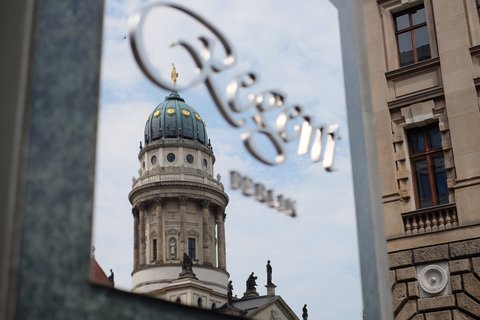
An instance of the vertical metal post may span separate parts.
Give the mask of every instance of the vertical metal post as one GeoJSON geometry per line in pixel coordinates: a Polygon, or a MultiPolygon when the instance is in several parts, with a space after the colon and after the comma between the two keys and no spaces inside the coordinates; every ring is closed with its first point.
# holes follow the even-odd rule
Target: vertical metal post
{"type": "Polygon", "coordinates": [[[344,1],[333,1],[339,10],[340,27],[346,92],[346,97],[352,166],[360,260],[364,313],[364,319],[380,319],[385,320],[393,318],[391,295],[388,278],[388,265],[380,191],[375,138],[372,108],[371,103],[364,31],[363,12],[363,1],[354,0],[344,1]]]}

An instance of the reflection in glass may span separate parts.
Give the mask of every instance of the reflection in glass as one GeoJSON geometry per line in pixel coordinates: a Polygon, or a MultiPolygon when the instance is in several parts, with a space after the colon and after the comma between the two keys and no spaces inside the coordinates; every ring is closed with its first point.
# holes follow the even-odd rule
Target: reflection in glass
{"type": "Polygon", "coordinates": [[[408,31],[407,33],[402,33],[397,36],[399,55],[400,53],[400,65],[402,66],[406,65],[411,64],[414,62],[414,57],[412,47],[411,35],[408,31]]]}
{"type": "Polygon", "coordinates": [[[412,25],[415,25],[420,24],[426,22],[425,14],[425,10],[422,6],[421,8],[419,8],[415,11],[413,11],[411,15],[412,19],[412,25]]]}
{"type": "Polygon", "coordinates": [[[430,58],[430,48],[428,35],[428,31],[426,26],[422,27],[414,30],[415,48],[416,48],[417,56],[417,61],[422,61],[430,58]]]}
{"type": "Polygon", "coordinates": [[[447,178],[445,169],[443,156],[438,156],[433,158],[433,167],[435,174],[435,183],[438,200],[438,204],[444,204],[448,203],[448,193],[447,178]]]}
{"type": "Polygon", "coordinates": [[[422,134],[419,134],[418,130],[413,130],[409,132],[409,141],[412,154],[416,154],[421,153],[425,151],[425,140],[422,134]]]}
{"type": "Polygon", "coordinates": [[[424,160],[417,160],[414,165],[416,177],[417,187],[418,198],[419,204],[421,208],[432,206],[432,195],[430,186],[429,175],[427,166],[427,162],[424,160]]]}
{"type": "Polygon", "coordinates": [[[395,20],[395,24],[399,57],[400,66],[404,66],[431,58],[428,31],[426,20],[424,5],[409,9],[396,15],[395,20]]]}
{"type": "Polygon", "coordinates": [[[437,149],[442,147],[442,143],[441,136],[438,126],[429,126],[427,130],[427,133],[429,141],[429,149],[437,149]]]}
{"type": "MultiPolygon", "coordinates": [[[[96,189],[96,244],[100,264],[115,270],[117,288],[137,292],[154,285],[160,286],[166,273],[171,272],[172,285],[187,279],[179,279],[185,252],[191,259],[197,280],[215,282],[226,297],[229,274],[234,287],[233,295],[241,299],[246,290],[245,281],[253,270],[257,278],[257,292],[261,297],[267,295],[265,264],[271,259],[276,291],[300,318],[303,306],[308,302],[310,318],[361,319],[361,302],[348,141],[342,140],[337,172],[328,175],[306,157],[296,157],[296,146],[292,143],[284,167],[266,168],[251,158],[245,150],[240,135],[245,129],[231,130],[215,108],[204,85],[177,93],[198,111],[175,106],[181,99],[175,96],[168,105],[159,106],[171,92],[166,92],[151,84],[139,71],[133,59],[125,24],[130,9],[123,0],[108,0],[105,21],[104,60],[102,64],[102,95],[98,169],[96,189]],[[229,189],[229,171],[235,169],[297,201],[301,209],[297,218],[292,219],[236,190],[229,189]],[[198,199],[211,190],[224,191],[230,200],[226,212],[220,211],[214,199],[198,199]],[[132,188],[132,174],[137,184],[133,213],[127,197],[132,188]],[[194,186],[192,190],[182,189],[182,198],[172,199],[180,185],[194,186]],[[339,295],[349,303],[338,316],[339,295]],[[218,245],[224,237],[226,244],[226,260],[218,245]],[[132,259],[134,264],[136,283],[132,281],[132,259]],[[193,137],[204,144],[196,148],[193,137]],[[325,244],[325,251],[319,250],[319,243],[325,244]],[[140,139],[142,158],[138,158],[140,139]],[[224,227],[221,213],[226,214],[224,227]],[[149,113],[148,126],[144,121],[149,113]],[[155,149],[163,143],[163,150],[155,149]],[[348,286],[348,292],[339,291],[348,286]],[[316,241],[310,242],[313,233],[316,241]]],[[[306,104],[305,112],[317,116],[327,122],[339,122],[342,128],[346,128],[344,93],[336,8],[328,1],[310,1],[301,7],[292,1],[248,4],[213,0],[200,2],[174,1],[190,8],[216,25],[235,45],[240,63],[228,73],[212,75],[212,80],[223,92],[228,82],[240,73],[251,70],[262,76],[260,85],[241,89],[242,100],[267,88],[288,89],[288,105],[306,104]],[[293,16],[302,18],[302,25],[284,24],[293,16]],[[304,30],[320,30],[314,36],[304,30]],[[267,16],[262,7],[269,7],[267,16]]],[[[198,46],[199,35],[212,36],[187,17],[166,12],[161,20],[154,14],[146,25],[153,32],[145,34],[147,50],[156,68],[166,71],[165,78],[169,77],[172,61],[176,67],[179,87],[188,81],[188,72],[195,76],[190,58],[180,47],[170,48],[171,40],[181,39],[198,46]]],[[[188,297],[173,294],[165,299],[208,309],[220,309],[225,303],[221,295],[188,297]]],[[[234,115],[238,119],[251,117],[253,108],[234,115]]],[[[216,43],[215,52],[221,58],[221,47],[216,43]]],[[[269,314],[267,318],[283,316],[269,314]]]]}
{"type": "Polygon", "coordinates": [[[408,132],[408,140],[417,196],[418,206],[421,208],[448,203],[448,198],[447,175],[444,165],[444,158],[442,150],[442,143],[441,134],[439,130],[438,124],[432,124],[427,126],[413,129],[408,132]]]}
{"type": "Polygon", "coordinates": [[[409,27],[409,19],[408,14],[404,14],[396,17],[396,26],[397,30],[401,30],[406,28],[409,27]]]}

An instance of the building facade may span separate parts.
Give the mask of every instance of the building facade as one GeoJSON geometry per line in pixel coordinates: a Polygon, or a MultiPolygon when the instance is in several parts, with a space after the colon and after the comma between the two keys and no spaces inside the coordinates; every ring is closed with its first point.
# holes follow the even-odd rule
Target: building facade
{"type": "Polygon", "coordinates": [[[375,125],[385,225],[395,319],[480,319],[480,41],[480,0],[364,0],[364,15],[373,111],[375,125]]]}
{"type": "Polygon", "coordinates": [[[226,294],[229,275],[226,268],[225,219],[225,208],[228,202],[228,198],[219,179],[214,178],[214,164],[215,160],[203,120],[196,110],[185,103],[184,99],[174,92],[153,110],[147,119],[144,136],[144,145],[140,144],[140,151],[138,157],[140,164],[139,177],[132,180],[132,190],[129,195],[134,221],[134,268],[132,274],[132,291],[184,304],[206,308],[215,308],[224,304],[227,300],[226,294]]]}

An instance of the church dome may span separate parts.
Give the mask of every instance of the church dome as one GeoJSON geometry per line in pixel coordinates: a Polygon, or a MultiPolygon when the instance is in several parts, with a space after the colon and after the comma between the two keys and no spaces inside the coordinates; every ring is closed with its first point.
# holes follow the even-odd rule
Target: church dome
{"type": "Polygon", "coordinates": [[[145,127],[145,145],[160,139],[173,139],[178,138],[191,140],[199,142],[206,146],[208,145],[208,139],[204,121],[196,110],[192,107],[185,103],[185,101],[177,92],[173,92],[165,98],[165,101],[159,104],[148,117],[145,127]]]}

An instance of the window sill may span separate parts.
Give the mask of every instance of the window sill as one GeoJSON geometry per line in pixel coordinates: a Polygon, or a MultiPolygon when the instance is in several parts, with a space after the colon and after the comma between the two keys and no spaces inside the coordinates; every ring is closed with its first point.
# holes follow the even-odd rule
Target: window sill
{"type": "Polygon", "coordinates": [[[424,61],[419,62],[409,65],[390,71],[386,72],[385,75],[387,80],[393,80],[404,77],[404,76],[409,75],[413,73],[420,73],[426,70],[436,69],[440,67],[440,61],[439,57],[435,57],[424,61]]]}

